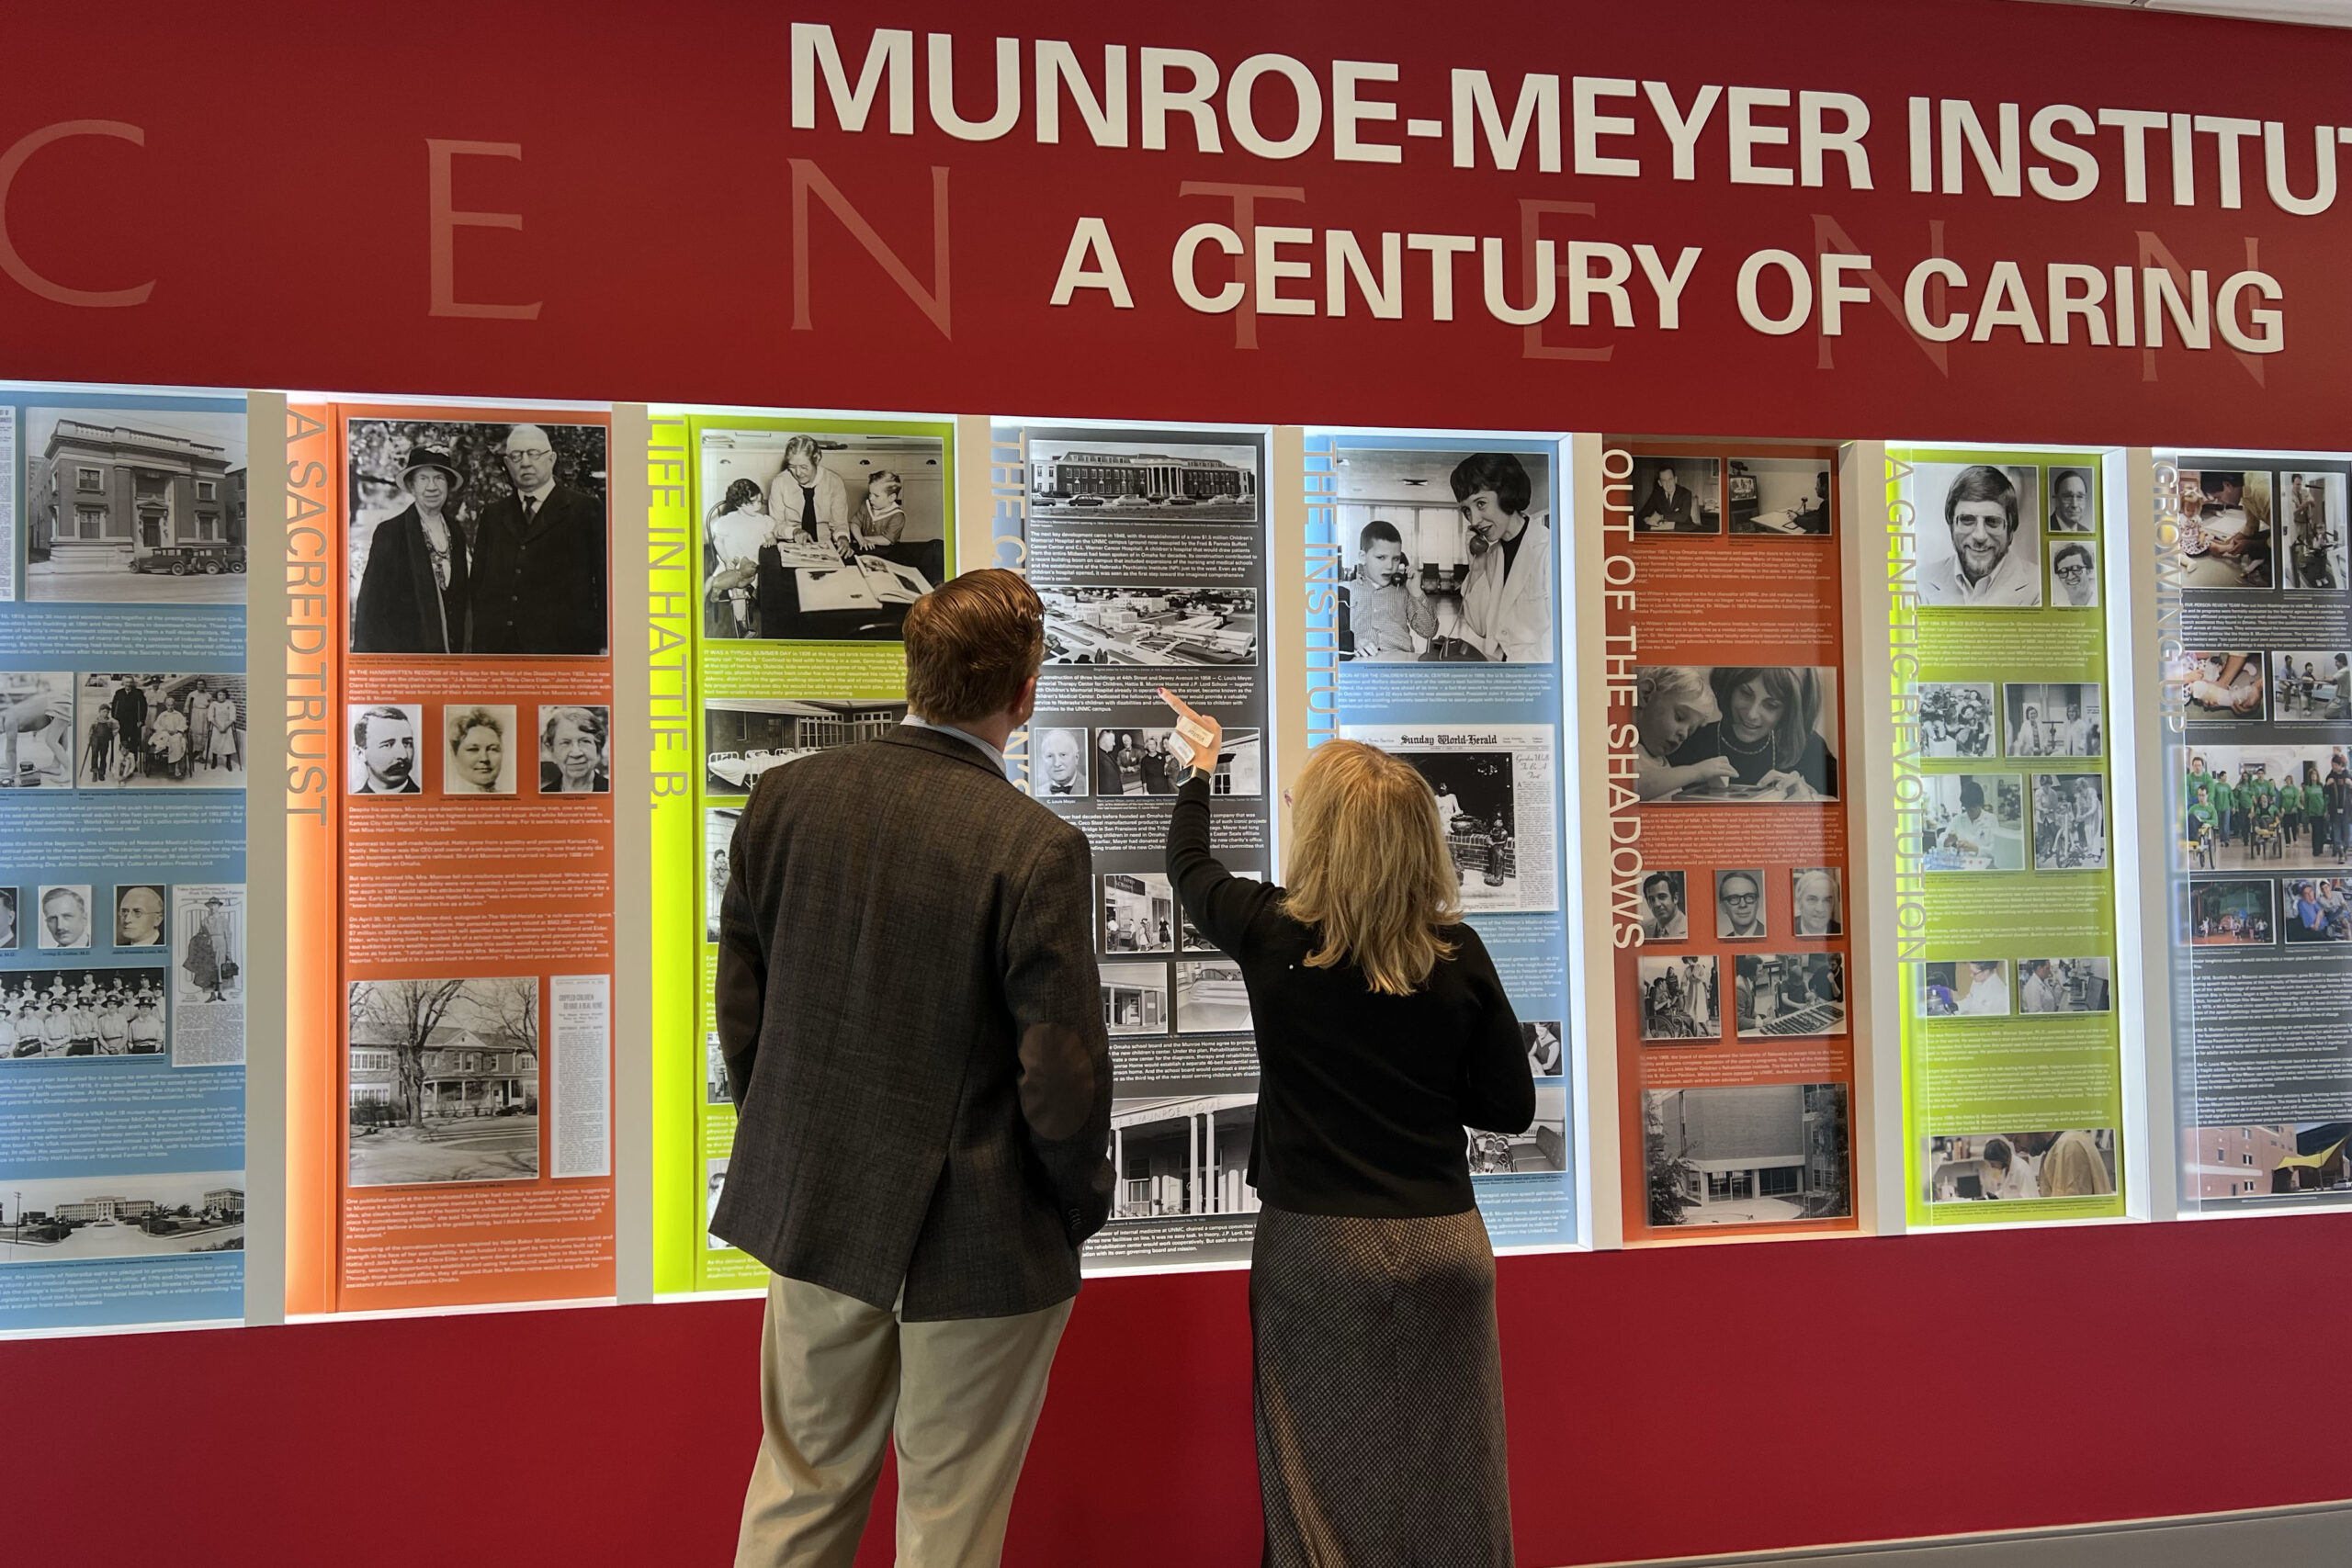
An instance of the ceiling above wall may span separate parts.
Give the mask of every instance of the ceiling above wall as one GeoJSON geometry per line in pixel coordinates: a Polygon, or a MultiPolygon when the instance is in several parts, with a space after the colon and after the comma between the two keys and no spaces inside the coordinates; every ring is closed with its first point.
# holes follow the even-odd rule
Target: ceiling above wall
{"type": "Polygon", "coordinates": [[[2098,5],[2165,11],[2197,13],[2234,17],[2322,26],[2352,27],[2352,0],[2056,0],[2056,3],[2098,5]]]}

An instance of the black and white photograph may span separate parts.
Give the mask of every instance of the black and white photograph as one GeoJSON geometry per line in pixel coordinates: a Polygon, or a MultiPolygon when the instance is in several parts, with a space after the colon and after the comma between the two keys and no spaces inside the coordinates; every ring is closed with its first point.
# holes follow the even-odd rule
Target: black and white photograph
{"type": "Polygon", "coordinates": [[[2037,467],[1925,463],[1916,466],[1911,483],[1918,514],[1916,525],[1917,587],[1923,605],[1940,608],[2039,608],[2043,603],[2040,488],[2041,471],[2037,467]]]}
{"type": "Polygon", "coordinates": [[[167,1045],[168,983],[165,969],[159,963],[146,967],[79,967],[0,972],[0,1061],[22,1062],[82,1057],[118,1057],[163,1055],[167,1045]]]}
{"type": "Polygon", "coordinates": [[[2181,587],[2192,589],[2270,591],[2279,581],[2275,557],[2271,473],[2265,471],[2221,470],[2181,470],[2177,476],[2183,513],[2179,547],[2184,565],[2181,587]]]}
{"type": "Polygon", "coordinates": [[[1466,1128],[1468,1163],[1473,1177],[1557,1173],[1567,1169],[1566,1086],[1539,1082],[1535,1089],[1535,1111],[1528,1129],[1513,1135],[1466,1128]]]}
{"type": "Polygon", "coordinates": [[[1930,872],[2002,872],[2026,869],[2023,775],[2009,773],[1935,773],[1925,776],[1921,833],[1922,869],[1930,872]]]}
{"type": "Polygon", "coordinates": [[[1554,533],[1551,464],[1540,455],[1495,451],[1396,450],[1347,446],[1331,457],[1341,574],[1338,601],[1340,657],[1349,660],[1553,663],[1554,533]]]}
{"type": "Polygon", "coordinates": [[[2099,567],[2095,541],[2077,539],[2052,540],[2048,546],[2051,583],[2051,605],[2064,609],[2092,609],[2100,606],[2099,567]]]}
{"type": "Polygon", "coordinates": [[[240,1066],[245,1059],[246,889],[242,884],[180,884],[172,888],[172,999],[169,1037],[174,1067],[240,1066]]]}
{"type": "Polygon", "coordinates": [[[1091,769],[1088,755],[1088,731],[1079,728],[1030,728],[1028,792],[1040,800],[1074,799],[1090,797],[1091,769]]]}
{"type": "Polygon", "coordinates": [[[2101,686],[2095,682],[2008,682],[2003,685],[2006,733],[2005,752],[2010,758],[2094,757],[2104,755],[2101,686]]]}
{"type": "Polygon", "coordinates": [[[595,795],[611,792],[611,707],[604,705],[557,704],[538,705],[535,713],[539,794],[595,795]]]}
{"type": "Polygon", "coordinates": [[[1340,736],[1379,747],[1407,762],[1429,784],[1435,797],[1465,910],[1476,914],[1545,911],[1559,908],[1555,851],[1555,728],[1544,725],[1497,725],[1456,732],[1441,726],[1342,725],[1340,736]]]}
{"type": "Polygon", "coordinates": [[[2117,1191],[2117,1141],[2113,1128],[1975,1133],[1930,1136],[1927,1152],[1927,1201],[1931,1203],[2109,1196],[2117,1191]]]}
{"type": "Polygon", "coordinates": [[[1259,1210],[1258,1190],[1246,1180],[1258,1111],[1254,1093],[1116,1098],[1112,1106],[1114,1197],[1110,1218],[1113,1223],[1250,1214],[1259,1210]]]}
{"type": "Polygon", "coordinates": [[[350,750],[346,761],[346,794],[417,796],[423,793],[419,741],[424,733],[424,709],[420,704],[346,704],[350,750]]]}
{"type": "Polygon", "coordinates": [[[74,678],[71,671],[0,671],[0,788],[72,788],[77,781],[74,678]]]}
{"type": "Polygon", "coordinates": [[[441,791],[446,796],[511,795],[516,793],[515,705],[450,702],[440,707],[443,747],[441,791]]]}
{"type": "Polygon", "coordinates": [[[2277,883],[2267,877],[2238,880],[2193,881],[2187,888],[2180,906],[2182,940],[2193,947],[2270,946],[2278,942],[2277,883]]]}
{"type": "Polygon", "coordinates": [[[231,1170],[129,1175],[117,1174],[10,1180],[0,1193],[0,1263],[31,1263],[137,1258],[239,1251],[244,1247],[244,1172],[231,1170]]]}
{"type": "MultiPolygon", "coordinates": [[[[1173,795],[1186,762],[1174,728],[1135,727],[1094,730],[1092,738],[1095,795],[1173,795]]],[[[1212,795],[1253,797],[1263,794],[1261,734],[1256,728],[1225,729],[1210,784],[1212,795]]]]}
{"type": "Polygon", "coordinates": [[[1920,752],[1925,758],[1991,758],[1998,755],[1993,682],[1928,682],[1919,685],[1918,728],[1920,752]]]}
{"type": "Polygon", "coordinates": [[[1636,786],[1645,804],[1777,803],[1839,797],[1838,671],[1825,667],[1648,666],[1635,670],[1636,786]]]}
{"type": "Polygon", "coordinates": [[[2282,879],[2282,914],[2280,928],[2284,942],[2290,944],[2352,942],[2352,877],[2342,876],[2282,879]]]}
{"type": "Polygon", "coordinates": [[[1261,513],[1257,450],[1252,445],[1109,440],[1088,434],[1069,438],[1034,438],[1028,444],[1030,515],[1049,518],[1155,523],[1256,523],[1261,513]]]}
{"type": "Polygon", "coordinates": [[[2269,687],[2273,718],[2278,723],[2352,722],[2352,654],[2341,649],[2276,650],[2269,655],[2269,687]]]}
{"type": "Polygon", "coordinates": [[[1928,961],[1921,965],[1920,1011],[1927,1018],[1962,1016],[2008,1017],[2013,1012],[2009,961],[1997,958],[1928,961]]]}
{"type": "Polygon", "coordinates": [[[20,929],[17,888],[12,886],[0,888],[0,953],[14,952],[20,949],[20,929]]]}
{"type": "Polygon", "coordinates": [[[1205,959],[1179,961],[1175,966],[1175,1017],[1177,1032],[1185,1034],[1246,1032],[1252,1027],[1249,999],[1239,964],[1221,956],[1205,959]]]}
{"type": "Polygon", "coordinates": [[[1637,972],[1641,993],[1640,1037],[1645,1041],[1715,1040],[1721,1033],[1718,960],[1713,954],[1637,958],[1637,972]]]}
{"type": "Polygon", "coordinates": [[[88,673],[74,679],[79,784],[85,788],[244,788],[246,780],[246,681],[241,674],[88,673]]]}
{"type": "Polygon", "coordinates": [[[1846,977],[1841,953],[1741,953],[1734,958],[1736,1032],[1740,1038],[1799,1037],[1843,1034],[1847,1030],[1846,977]]]}
{"type": "Polygon", "coordinates": [[[2285,547],[2285,587],[2297,590],[2342,590],[2352,585],[2352,575],[2347,575],[2346,477],[2336,472],[2287,472],[2280,477],[2286,491],[2280,522],[2285,547]]]}
{"type": "Polygon", "coordinates": [[[1770,934],[1764,877],[1759,868],[1726,868],[1714,872],[1714,892],[1717,938],[1729,941],[1761,941],[1770,934]]]}
{"type": "Polygon", "coordinates": [[[1112,1036],[1170,1033],[1173,1023],[1168,969],[1166,964],[1107,962],[1098,965],[1106,1030],[1112,1036]]]}
{"type": "Polygon", "coordinates": [[[939,438],[906,433],[704,427],[701,437],[706,637],[734,639],[898,640],[908,606],[945,581],[949,481],[939,438]]]}
{"type": "Polygon", "coordinates": [[[44,952],[86,950],[93,946],[98,934],[90,885],[46,884],[36,888],[39,918],[38,949],[44,952]]]}
{"type": "Polygon", "coordinates": [[[349,1184],[354,1187],[533,1179],[539,1174],[539,980],[533,975],[508,977],[413,978],[353,982],[349,987],[349,1184]]]}
{"type": "Polygon", "coordinates": [[[1717,458],[1666,456],[1635,457],[1629,479],[1633,526],[1637,534],[1720,535],[1724,530],[1720,465],[1717,458]]]}
{"type": "Polygon", "coordinates": [[[1843,935],[1846,927],[1841,868],[1834,866],[1792,867],[1792,935],[1801,939],[1819,939],[1843,935]]]}
{"type": "Polygon", "coordinates": [[[731,1156],[707,1156],[704,1160],[705,1190],[705,1245],[707,1250],[728,1250],[730,1245],[709,1232],[709,1227],[723,1191],[731,1156]]]}
{"type": "Polygon", "coordinates": [[[2231,722],[2261,722],[2265,716],[2265,660],[2259,651],[2189,650],[2164,661],[2164,680],[2172,699],[2186,721],[2199,723],[2231,722]]]}
{"type": "Polygon", "coordinates": [[[2335,871],[2352,852],[2352,816],[2338,813],[2337,805],[2352,786],[2352,744],[2322,741],[2297,745],[2199,745],[2189,751],[2181,793],[2180,847],[2191,870],[2335,871]]]}
{"type": "Polygon", "coordinates": [[[707,867],[704,890],[706,941],[715,944],[719,939],[722,903],[729,878],[732,839],[741,814],[741,807],[707,807],[705,811],[703,852],[707,867]]]}
{"type": "Polygon", "coordinates": [[[1771,536],[1821,536],[1833,532],[1831,465],[1825,459],[1784,457],[1736,457],[1729,460],[1725,481],[1729,533],[1771,536]]]}
{"type": "Polygon", "coordinates": [[[1784,1083],[1645,1090],[1643,1099],[1647,1219],[1652,1227],[1778,1224],[1848,1217],[1852,1213],[1848,1086],[1835,1083],[1784,1083]]]}
{"type": "Polygon", "coordinates": [[[2092,773],[2035,773],[2032,777],[2034,868],[2037,872],[2101,870],[2108,867],[2108,840],[2104,810],[2106,782],[2103,775],[2092,773]]]}
{"type": "Polygon", "coordinates": [[[165,943],[168,904],[168,886],[156,884],[117,885],[114,889],[114,946],[119,949],[162,948],[165,943]]]}
{"type": "Polygon", "coordinates": [[[1520,1027],[1532,1074],[1536,1077],[1557,1077],[1565,1074],[1566,1059],[1565,1027],[1557,1021],[1521,1021],[1520,1027]]]}
{"type": "Polygon", "coordinates": [[[1173,953],[1177,945],[1179,913],[1170,883],[1164,874],[1111,873],[1100,876],[1102,924],[1099,950],[1107,954],[1173,953]]]}
{"type": "Polygon", "coordinates": [[[706,1104],[723,1105],[731,1103],[724,1055],[717,1031],[707,1031],[706,1034],[706,1104]]]}
{"type": "Polygon", "coordinates": [[[2105,957],[2028,957],[2016,960],[2016,1007],[2018,1014],[2105,1013],[2112,1010],[2111,960],[2105,957]]]}
{"type": "MultiPolygon", "coordinates": [[[[1219,951],[1195,925],[1189,912],[1183,911],[1180,900],[1178,909],[1181,950],[1189,953],[1206,953],[1219,951]]],[[[1263,880],[1260,873],[1248,871],[1231,873],[1238,878],[1257,881],[1263,880]]]]}
{"type": "Polygon", "coordinates": [[[602,424],[356,417],[345,421],[351,504],[348,570],[351,652],[364,654],[602,655],[609,649],[607,600],[607,429],[602,424]]]}
{"type": "Polygon", "coordinates": [[[1044,588],[1046,662],[1059,665],[1184,666],[1207,667],[1254,665],[1259,660],[1258,590],[1247,587],[1113,587],[1074,586],[1044,588]]]}
{"type": "Polygon", "coordinates": [[[906,703],[875,700],[726,698],[705,705],[703,735],[706,752],[706,790],[714,795],[748,795],[762,773],[771,768],[824,751],[887,736],[905,719],[906,703]]]}
{"type": "Polygon", "coordinates": [[[2047,471],[2052,495],[2047,531],[2053,536],[2088,536],[2097,532],[2098,514],[2097,501],[2098,472],[2092,468],[2075,466],[2052,466],[2047,471]]]}
{"type": "Polygon", "coordinates": [[[28,601],[168,604],[243,604],[246,600],[248,473],[245,413],[156,409],[64,410],[35,407],[24,413],[26,596],[28,601]]]}
{"type": "Polygon", "coordinates": [[[1638,919],[1645,943],[1684,942],[1689,939],[1689,927],[1686,871],[1662,868],[1646,871],[1639,886],[1640,906],[1638,919]]]}

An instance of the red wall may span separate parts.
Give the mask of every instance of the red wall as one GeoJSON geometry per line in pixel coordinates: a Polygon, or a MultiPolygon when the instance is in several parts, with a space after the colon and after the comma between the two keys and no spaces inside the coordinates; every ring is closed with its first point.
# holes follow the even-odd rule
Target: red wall
{"type": "MultiPolygon", "coordinates": [[[[2279,1439],[2300,1413],[2340,1410],[2352,1396],[2352,1363],[2328,1336],[2329,1303],[2352,1299],[2352,1215],[1671,1249],[1507,1260],[1501,1303],[1518,1540],[1527,1567],[2289,1504],[2352,1495],[2352,1464],[2335,1443],[2279,1439]]],[[[0,1559],[46,1568],[248,1568],[256,1563],[507,1568],[512,1563],[716,1563],[727,1561],[756,1433],[757,1304],[733,1302],[25,1342],[0,1346],[12,1471],[23,1483],[0,1559]],[[96,1474],[125,1478],[119,1493],[85,1483],[96,1474]]],[[[1181,1568],[1255,1561],[1258,1527],[1243,1274],[1094,1282],[1080,1296],[1012,1518],[1010,1562],[1181,1568]]],[[[888,1563],[887,1534],[869,1534],[865,1564],[888,1563]]]]}

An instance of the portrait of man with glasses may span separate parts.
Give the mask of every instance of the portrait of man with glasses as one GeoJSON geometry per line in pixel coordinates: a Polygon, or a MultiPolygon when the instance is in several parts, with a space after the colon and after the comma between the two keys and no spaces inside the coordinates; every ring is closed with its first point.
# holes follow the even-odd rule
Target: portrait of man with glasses
{"type": "Polygon", "coordinates": [[[511,491],[491,502],[480,516],[472,569],[470,651],[478,654],[594,655],[606,652],[606,530],[604,501],[562,480],[557,452],[548,431],[537,424],[516,424],[506,434],[500,453],[511,491]]]}
{"type": "Polygon", "coordinates": [[[1747,869],[1720,870],[1716,874],[1717,933],[1721,940],[1760,940],[1768,935],[1763,894],[1764,880],[1760,871],[1747,869]]]}
{"type": "Polygon", "coordinates": [[[2053,604],[2064,608],[2098,608],[2099,602],[2099,583],[2093,545],[2079,540],[2053,544],[2050,547],[2052,577],[2057,591],[2053,604]]]}

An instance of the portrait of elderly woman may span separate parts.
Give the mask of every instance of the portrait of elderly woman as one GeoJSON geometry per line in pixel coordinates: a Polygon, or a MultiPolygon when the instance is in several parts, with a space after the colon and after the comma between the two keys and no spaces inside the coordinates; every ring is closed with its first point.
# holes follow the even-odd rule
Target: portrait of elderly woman
{"type": "Polygon", "coordinates": [[[605,794],[611,792],[608,707],[568,705],[544,706],[539,709],[540,742],[539,789],[541,794],[605,794]]]}
{"type": "Polygon", "coordinates": [[[1835,671],[1804,667],[1710,667],[1664,666],[1636,671],[1637,788],[1643,800],[1686,803],[1764,802],[1837,798],[1835,671]]]}
{"type": "Polygon", "coordinates": [[[503,795],[515,793],[514,771],[509,739],[514,728],[514,710],[511,705],[450,705],[445,708],[445,727],[448,753],[443,773],[443,794],[453,795],[503,795]]]}
{"type": "Polygon", "coordinates": [[[376,524],[368,543],[367,562],[352,611],[351,648],[360,653],[456,653],[467,650],[467,612],[469,600],[469,546],[458,521],[454,500],[464,480],[447,452],[420,446],[410,450],[397,483],[409,501],[405,509],[376,524]]]}

